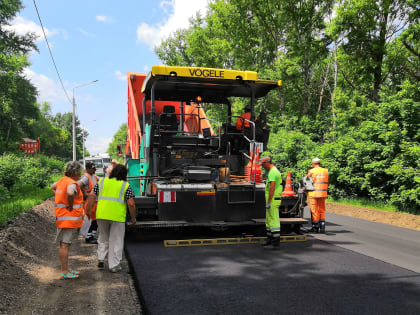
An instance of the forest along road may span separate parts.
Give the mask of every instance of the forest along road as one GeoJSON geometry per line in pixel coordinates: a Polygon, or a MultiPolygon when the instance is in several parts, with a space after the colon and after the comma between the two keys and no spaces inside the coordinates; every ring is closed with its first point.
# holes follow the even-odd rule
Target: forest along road
{"type": "Polygon", "coordinates": [[[403,265],[401,261],[385,262],[394,256],[402,256],[398,259],[410,261],[412,267],[415,263],[414,250],[420,251],[420,245],[404,243],[404,239],[411,240],[410,230],[398,228],[387,230],[388,226],[382,224],[363,226],[362,220],[349,220],[327,213],[329,235],[309,237],[307,242],[293,243],[282,243],[280,251],[266,251],[259,244],[237,245],[202,246],[165,248],[162,242],[127,242],[127,252],[147,311],[152,314],[292,314],[296,313],[311,314],[420,314],[420,273],[402,268],[395,264],[403,265]],[[388,247],[389,253],[379,260],[370,256],[378,256],[378,252],[385,252],[388,247]],[[399,244],[394,236],[391,232],[400,236],[399,244]],[[407,232],[405,237],[399,230],[407,232]],[[369,249],[375,253],[370,255],[369,249]]]}
{"type": "Polygon", "coordinates": [[[320,240],[354,251],[415,272],[420,274],[420,231],[402,228],[390,225],[332,213],[327,213],[326,220],[326,228],[327,234],[316,234],[313,236],[320,240]]]}

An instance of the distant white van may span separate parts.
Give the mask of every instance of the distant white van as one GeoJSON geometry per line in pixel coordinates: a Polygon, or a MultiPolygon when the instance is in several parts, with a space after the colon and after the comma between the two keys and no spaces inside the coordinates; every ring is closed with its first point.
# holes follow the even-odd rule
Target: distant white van
{"type": "Polygon", "coordinates": [[[95,174],[98,176],[104,176],[105,173],[106,175],[106,171],[111,164],[111,159],[108,154],[98,154],[100,155],[85,157],[85,162],[92,162],[95,164],[96,170],[95,174]]]}

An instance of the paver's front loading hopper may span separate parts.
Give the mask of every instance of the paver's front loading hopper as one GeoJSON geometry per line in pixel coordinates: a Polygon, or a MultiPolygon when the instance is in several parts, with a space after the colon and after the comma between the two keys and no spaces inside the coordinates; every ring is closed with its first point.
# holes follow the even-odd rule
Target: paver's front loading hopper
{"type": "Polygon", "coordinates": [[[265,216],[265,190],[254,162],[251,157],[256,157],[265,145],[260,141],[268,138],[256,132],[264,129],[255,118],[254,107],[256,99],[265,96],[270,91],[278,87],[282,82],[258,80],[257,72],[188,67],[153,66],[147,77],[143,74],[128,73],[128,107],[129,179],[136,192],[137,228],[139,231],[165,227],[189,229],[209,227],[213,230],[224,230],[230,228],[236,228],[246,232],[265,225],[259,220],[265,216]],[[236,130],[235,123],[238,117],[232,116],[231,101],[235,97],[248,98],[251,109],[251,119],[238,118],[247,121],[246,127],[241,130],[236,130]],[[222,121],[214,121],[206,117],[204,107],[208,105],[225,107],[225,116],[222,121]]]}

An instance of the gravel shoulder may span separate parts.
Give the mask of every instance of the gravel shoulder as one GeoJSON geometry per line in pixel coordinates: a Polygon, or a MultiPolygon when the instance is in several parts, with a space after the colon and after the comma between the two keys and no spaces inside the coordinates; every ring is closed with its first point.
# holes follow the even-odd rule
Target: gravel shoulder
{"type": "Polygon", "coordinates": [[[80,272],[80,278],[73,280],[59,280],[58,244],[54,243],[56,230],[55,226],[53,201],[48,200],[11,221],[0,230],[0,295],[2,299],[0,306],[0,314],[141,314],[141,308],[125,258],[122,264],[123,270],[119,273],[113,274],[107,271],[98,270],[96,256],[96,245],[86,244],[82,238],[75,239],[70,249],[69,258],[69,264],[71,268],[80,272]]]}
{"type": "Polygon", "coordinates": [[[396,226],[420,231],[420,216],[406,213],[394,212],[390,212],[349,205],[338,204],[326,202],[326,211],[334,213],[358,218],[373,221],[375,222],[388,224],[396,226]]]}

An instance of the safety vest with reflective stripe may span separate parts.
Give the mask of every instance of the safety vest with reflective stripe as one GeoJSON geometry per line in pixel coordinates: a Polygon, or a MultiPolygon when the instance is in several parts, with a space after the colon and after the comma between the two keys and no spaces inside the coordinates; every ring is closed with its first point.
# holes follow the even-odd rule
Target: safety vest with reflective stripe
{"type": "Polygon", "coordinates": [[[98,177],[94,174],[95,175],[90,175],[89,173],[85,172],[84,175],[88,178],[89,182],[89,185],[87,189],[84,188],[84,190],[87,194],[91,193],[91,192],[98,181],[98,177]]]}
{"type": "Polygon", "coordinates": [[[315,190],[308,193],[309,197],[312,198],[325,198],[327,197],[328,185],[328,170],[324,168],[320,167],[315,167],[309,171],[309,175],[312,177],[314,185],[315,190]]]}
{"type": "MultiPolygon", "coordinates": [[[[91,194],[92,191],[94,187],[97,183],[98,181],[98,177],[94,174],[93,176],[86,172],[84,175],[88,178],[89,181],[89,185],[87,189],[83,188],[83,189],[86,194],[87,195],[91,194]]],[[[96,216],[97,202],[95,202],[92,207],[91,211],[91,215],[90,219],[92,220],[96,220],[96,216]]],[[[85,214],[87,211],[86,206],[87,208],[87,201],[84,206],[85,214]]]]}
{"type": "MultiPolygon", "coordinates": [[[[250,127],[250,123],[244,119],[251,120],[251,112],[247,112],[245,113],[244,113],[240,116],[241,118],[238,118],[236,122],[236,129],[238,130],[242,130],[244,126],[245,127],[247,128],[250,127]],[[241,119],[242,117],[243,119],[241,119]]],[[[257,119],[257,117],[255,117],[254,120],[255,122],[257,119]]]]}
{"type": "Polygon", "coordinates": [[[65,176],[57,181],[56,185],[55,202],[55,208],[56,224],[58,228],[80,228],[83,223],[83,195],[78,184],[74,180],[69,177],[65,176]],[[72,212],[68,210],[67,187],[72,184],[76,184],[77,192],[73,202],[72,212]]]}
{"type": "Polygon", "coordinates": [[[124,197],[129,185],[126,181],[119,181],[113,177],[112,179],[106,178],[102,178],[99,183],[98,203],[97,206],[96,219],[102,219],[114,221],[119,222],[125,222],[126,218],[126,204],[124,200],[124,197]]]}

